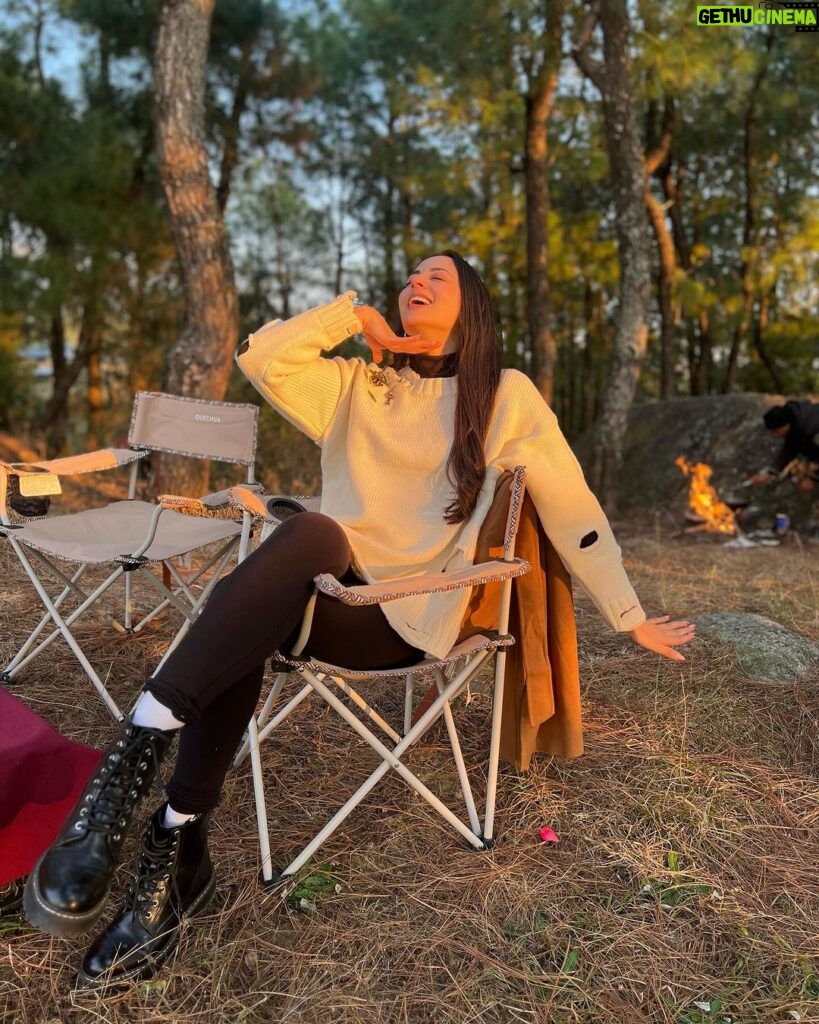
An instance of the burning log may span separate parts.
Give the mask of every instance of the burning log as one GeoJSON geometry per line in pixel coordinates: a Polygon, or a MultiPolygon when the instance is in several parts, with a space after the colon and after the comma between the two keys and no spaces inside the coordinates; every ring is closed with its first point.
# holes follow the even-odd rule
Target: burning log
{"type": "Polygon", "coordinates": [[[686,528],[685,533],[704,532],[713,532],[731,535],[739,532],[735,512],[724,502],[719,497],[716,490],[709,482],[713,472],[711,467],[703,463],[691,463],[683,456],[677,456],[675,463],[689,480],[688,502],[691,518],[696,518],[698,525],[686,528]]]}

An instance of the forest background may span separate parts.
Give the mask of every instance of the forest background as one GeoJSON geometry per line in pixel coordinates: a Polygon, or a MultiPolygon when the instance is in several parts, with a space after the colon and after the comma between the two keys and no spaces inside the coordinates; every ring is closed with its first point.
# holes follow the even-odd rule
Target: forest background
{"type": "MultiPolygon", "coordinates": [[[[783,26],[697,26],[695,0],[413,0],[158,0],[5,0],[0,13],[0,427],[48,454],[124,442],[134,390],[145,388],[257,401],[230,358],[239,338],[273,316],[288,316],[351,287],[395,318],[395,292],[417,259],[445,246],[460,248],[487,278],[502,314],[506,364],[525,370],[555,407],[564,431],[605,457],[583,464],[609,505],[630,406],[641,415],[630,481],[682,480],[672,458],[716,449],[717,426],[694,437],[706,406],[734,407],[721,457],[734,459],[746,421],[748,472],[765,436],[753,391],[803,396],[819,394],[817,242],[819,238],[819,35],[783,26]]],[[[1,919],[0,1020],[26,1024],[61,1021],[348,1024],[550,1021],[581,1024],[819,1024],[819,885],[816,864],[819,693],[814,675],[794,685],[753,681],[732,646],[700,635],[682,665],[641,652],[622,634],[605,631],[591,602],[578,591],[576,609],[587,754],[574,760],[539,758],[525,776],[504,764],[499,783],[499,843],[480,858],[459,848],[398,782],[361,806],[292,891],[262,895],[254,878],[258,852],[248,767],[230,773],[211,835],[219,885],[215,909],[184,935],[177,965],[114,996],[75,989],[81,945],[55,942],[14,917],[1,919]],[[539,841],[544,824],[561,836],[557,848],[539,841]]],[[[675,504],[666,515],[616,524],[629,575],[651,614],[761,616],[819,642],[815,548],[793,528],[780,546],[737,550],[704,533],[682,533],[675,504]]],[[[306,701],[263,754],[274,801],[273,856],[283,865],[338,807],[340,786],[373,770],[369,751],[306,701]]],[[[101,748],[112,726],[78,666],[61,656],[37,658],[8,688],[69,738],[101,748]]],[[[85,625],[83,641],[123,708],[165,652],[178,620],[157,618],[135,637],[85,625]]],[[[316,448],[268,407],[262,410],[259,469],[267,486],[289,492],[318,489],[316,448]]],[[[7,545],[0,547],[0,665],[12,658],[38,616],[38,598],[7,545]]],[[[466,763],[482,771],[491,704],[479,684],[462,716],[466,763]]],[[[436,782],[443,777],[439,735],[416,762],[436,782]]],[[[403,693],[388,691],[385,710],[403,720],[403,693]]],[[[87,505],[86,491],[62,495],[61,508],[87,505]]],[[[354,339],[341,352],[367,355],[354,339]]]]}
{"type": "MultiPolygon", "coordinates": [[[[805,395],[819,391],[817,244],[819,240],[819,80],[815,73],[818,35],[783,26],[699,27],[693,3],[559,0],[454,0],[408,4],[378,0],[230,0],[213,4],[112,0],[10,0],[0,25],[0,429],[10,430],[50,455],[123,441],[135,389],[159,389],[253,401],[255,393],[228,368],[235,341],[274,316],[286,317],[352,287],[396,322],[396,293],[418,258],[447,246],[461,250],[487,278],[502,317],[506,365],[527,371],[556,412],[570,440],[595,424],[611,462],[590,467],[592,483],[609,502],[632,400],[751,391],[805,395]],[[203,215],[226,225],[229,250],[221,260],[218,316],[190,290],[192,268],[168,215],[168,116],[161,96],[195,94],[200,64],[203,102],[183,111],[206,154],[203,215]],[[162,18],[178,49],[156,40],[162,18]],[[196,328],[222,318],[215,337],[196,328]]],[[[305,482],[291,428],[267,411],[265,435],[271,485],[290,488],[305,482]]],[[[364,355],[363,343],[350,341],[345,351],[364,355]]],[[[193,197],[193,179],[176,186],[193,197]]]]}

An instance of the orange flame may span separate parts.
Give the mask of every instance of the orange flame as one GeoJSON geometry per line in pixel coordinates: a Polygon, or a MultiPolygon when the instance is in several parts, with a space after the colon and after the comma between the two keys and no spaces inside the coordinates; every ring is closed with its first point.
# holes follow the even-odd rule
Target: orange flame
{"type": "Polygon", "coordinates": [[[712,467],[702,463],[691,464],[683,455],[675,458],[675,463],[689,479],[689,508],[703,520],[703,526],[707,531],[731,534],[736,533],[736,518],[734,513],[719,497],[715,489],[709,482],[713,472],[712,467]]]}

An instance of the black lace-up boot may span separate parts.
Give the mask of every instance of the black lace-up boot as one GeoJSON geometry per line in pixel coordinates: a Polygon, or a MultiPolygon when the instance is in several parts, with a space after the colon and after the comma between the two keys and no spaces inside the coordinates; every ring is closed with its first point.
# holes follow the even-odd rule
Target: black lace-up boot
{"type": "Polygon", "coordinates": [[[29,923],[57,936],[79,935],[92,927],[101,914],[130,821],[141,799],[149,788],[175,734],[126,723],[120,735],[104,753],[95,773],[57,838],[30,874],[24,893],[24,911],[29,923]]]}
{"type": "Polygon", "coordinates": [[[167,828],[162,825],[165,806],[156,811],[147,828],[139,856],[137,877],[128,892],[123,910],[94,942],[86,954],[79,976],[80,982],[90,986],[152,977],[176,948],[182,921],[206,908],[215,890],[215,877],[207,846],[208,814],[198,817],[180,826],[167,828]]]}

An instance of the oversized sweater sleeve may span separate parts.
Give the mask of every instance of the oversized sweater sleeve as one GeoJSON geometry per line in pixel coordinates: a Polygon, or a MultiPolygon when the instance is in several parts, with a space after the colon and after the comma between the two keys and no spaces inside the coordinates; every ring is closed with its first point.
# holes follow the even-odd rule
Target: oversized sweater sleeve
{"type": "Polygon", "coordinates": [[[510,440],[504,446],[503,462],[507,467],[517,463],[526,467],[525,485],[532,498],[545,531],[571,576],[581,585],[602,615],[616,631],[628,631],[645,621],[646,616],[623,567],[620,550],[604,512],[586,482],[581,468],[558,425],[556,417],[530,380],[523,374],[514,372],[509,397],[510,440]]]}
{"type": "Polygon", "coordinates": [[[313,440],[320,443],[333,421],[339,402],[351,383],[355,361],[338,358],[326,359],[321,355],[360,331],[360,323],[353,310],[354,292],[348,292],[334,300],[284,321],[274,320],[253,333],[238,349],[236,360],[241,370],[263,397],[287,419],[313,440]]]}

